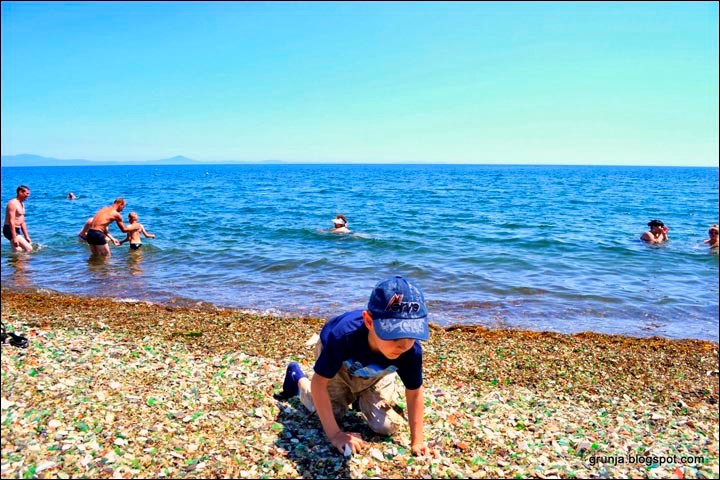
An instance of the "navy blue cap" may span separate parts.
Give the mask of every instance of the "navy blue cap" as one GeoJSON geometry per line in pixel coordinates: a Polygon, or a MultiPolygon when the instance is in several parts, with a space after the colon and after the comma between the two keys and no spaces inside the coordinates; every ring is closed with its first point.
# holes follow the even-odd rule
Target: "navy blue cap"
{"type": "Polygon", "coordinates": [[[372,316],[375,333],[383,340],[392,340],[406,338],[425,340],[429,339],[429,332],[425,302],[423,294],[413,282],[397,275],[379,282],[372,291],[368,304],[368,310],[372,316]]]}

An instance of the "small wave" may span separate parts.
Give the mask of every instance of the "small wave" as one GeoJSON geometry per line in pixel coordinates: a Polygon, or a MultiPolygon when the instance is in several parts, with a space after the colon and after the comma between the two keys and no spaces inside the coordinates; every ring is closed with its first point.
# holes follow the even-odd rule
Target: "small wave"
{"type": "Polygon", "coordinates": [[[127,249],[131,253],[154,252],[159,252],[164,251],[162,247],[156,244],[151,242],[143,243],[141,249],[134,250],[130,249],[127,245],[123,244],[123,245],[116,248],[127,249]]]}
{"type": "Polygon", "coordinates": [[[294,314],[291,312],[284,312],[275,308],[269,308],[265,309],[239,309],[238,312],[245,314],[263,316],[271,316],[278,317],[291,316],[294,314]]]}
{"type": "Polygon", "coordinates": [[[364,241],[369,240],[379,240],[380,238],[376,236],[366,233],[354,231],[351,230],[349,233],[338,234],[340,233],[331,232],[330,229],[321,229],[319,228],[314,230],[318,238],[327,239],[343,239],[364,241]]]}
{"type": "Polygon", "coordinates": [[[351,232],[351,234],[347,236],[352,239],[363,240],[380,240],[380,238],[370,234],[359,232],[351,232]]]}
{"type": "Polygon", "coordinates": [[[461,301],[435,300],[431,300],[427,302],[428,308],[443,310],[451,309],[452,310],[461,309],[465,310],[470,309],[485,310],[489,310],[503,306],[506,302],[498,301],[481,301],[477,300],[461,301]]]}
{"type": "Polygon", "coordinates": [[[540,288],[528,287],[522,286],[524,287],[513,287],[509,289],[508,293],[513,294],[519,294],[525,296],[546,295],[551,293],[550,291],[540,288]]]}
{"type": "MultiPolygon", "coordinates": [[[[143,302],[143,301],[136,298],[117,298],[116,301],[122,303],[128,303],[132,304],[143,303],[143,302]]],[[[149,305],[152,305],[152,302],[144,302],[149,305]]]]}
{"type": "Polygon", "coordinates": [[[598,302],[604,304],[615,304],[620,305],[624,303],[624,299],[620,298],[589,294],[571,293],[567,293],[553,292],[558,297],[567,300],[583,302],[598,302]]]}
{"type": "Polygon", "coordinates": [[[293,271],[300,268],[314,269],[328,267],[334,264],[325,258],[315,260],[307,261],[308,260],[291,259],[271,261],[268,261],[268,264],[258,266],[256,270],[260,272],[272,273],[293,271]]]}
{"type": "Polygon", "coordinates": [[[526,223],[505,222],[498,225],[499,228],[516,229],[524,229],[528,228],[528,227],[527,223],[526,223]]]}

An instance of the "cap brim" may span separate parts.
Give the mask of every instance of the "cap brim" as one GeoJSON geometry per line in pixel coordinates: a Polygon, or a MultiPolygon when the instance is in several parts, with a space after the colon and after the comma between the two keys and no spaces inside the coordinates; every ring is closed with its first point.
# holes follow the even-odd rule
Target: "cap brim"
{"type": "Polygon", "coordinates": [[[424,341],[429,339],[429,330],[427,317],[406,319],[390,318],[376,318],[373,312],[373,325],[377,336],[383,340],[392,340],[410,338],[424,341]]]}

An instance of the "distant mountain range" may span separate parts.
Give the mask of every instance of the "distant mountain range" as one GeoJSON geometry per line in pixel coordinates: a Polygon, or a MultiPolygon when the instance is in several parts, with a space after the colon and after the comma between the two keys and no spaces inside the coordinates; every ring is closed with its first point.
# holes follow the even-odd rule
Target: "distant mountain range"
{"type": "MultiPolygon", "coordinates": [[[[0,157],[0,162],[3,167],[51,166],[104,166],[131,165],[184,165],[223,164],[253,163],[242,161],[202,162],[198,161],[182,156],[175,156],[170,158],[164,159],[145,161],[96,161],[81,159],[60,159],[29,154],[20,154],[18,155],[4,156],[0,157]]],[[[285,162],[277,160],[269,160],[255,163],[285,163],[285,162]]]]}

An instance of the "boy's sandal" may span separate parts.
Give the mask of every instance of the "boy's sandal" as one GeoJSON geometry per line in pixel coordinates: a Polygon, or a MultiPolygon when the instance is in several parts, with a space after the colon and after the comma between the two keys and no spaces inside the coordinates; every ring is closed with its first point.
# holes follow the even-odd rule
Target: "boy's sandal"
{"type": "Polygon", "coordinates": [[[10,337],[9,341],[10,345],[21,348],[26,348],[29,346],[29,342],[27,338],[23,336],[17,335],[14,333],[9,332],[6,334],[10,337]]]}

